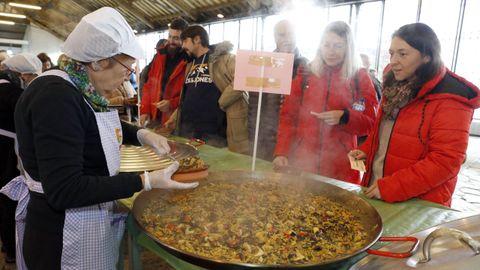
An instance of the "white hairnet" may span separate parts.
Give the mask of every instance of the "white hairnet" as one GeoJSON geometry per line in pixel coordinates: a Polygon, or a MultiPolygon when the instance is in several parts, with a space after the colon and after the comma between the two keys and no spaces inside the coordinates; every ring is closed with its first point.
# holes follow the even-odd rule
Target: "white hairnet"
{"type": "Polygon", "coordinates": [[[114,9],[109,7],[103,7],[83,17],[73,31],[72,31],[63,45],[63,51],[69,57],[78,61],[87,62],[91,62],[108,58],[121,53],[125,54],[137,59],[141,57],[142,51],[137,41],[132,29],[120,13],[114,9]]]}
{"type": "Polygon", "coordinates": [[[18,72],[22,74],[35,74],[39,75],[42,71],[42,63],[40,59],[36,55],[29,53],[22,53],[13,56],[7,59],[2,62],[7,68],[13,71],[18,72]]]}

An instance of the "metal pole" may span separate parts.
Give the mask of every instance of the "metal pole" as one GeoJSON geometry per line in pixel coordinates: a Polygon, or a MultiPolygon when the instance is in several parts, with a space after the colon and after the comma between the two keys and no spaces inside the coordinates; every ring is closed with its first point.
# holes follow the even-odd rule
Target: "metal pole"
{"type": "Polygon", "coordinates": [[[256,124],[255,131],[254,144],[252,160],[252,164],[251,171],[253,172],[255,171],[256,159],[258,140],[259,126],[260,122],[261,108],[262,101],[263,87],[263,83],[265,67],[265,59],[263,56],[262,61],[261,71],[260,73],[261,85],[259,91],[259,96],[257,110],[256,124]]]}
{"type": "Polygon", "coordinates": [[[380,29],[378,38],[377,42],[377,46],[375,60],[375,68],[377,71],[377,74],[381,74],[381,72],[383,72],[378,70],[379,68],[380,56],[382,37],[383,30],[383,26],[385,7],[385,0],[383,0],[382,3],[381,11],[380,24],[380,29]]]}
{"type": "Polygon", "coordinates": [[[457,24],[457,29],[456,33],[454,49],[451,66],[451,70],[455,73],[456,69],[458,58],[460,44],[461,40],[461,36],[463,27],[464,15],[465,17],[466,0],[461,0],[459,14],[459,16],[457,24]]]}

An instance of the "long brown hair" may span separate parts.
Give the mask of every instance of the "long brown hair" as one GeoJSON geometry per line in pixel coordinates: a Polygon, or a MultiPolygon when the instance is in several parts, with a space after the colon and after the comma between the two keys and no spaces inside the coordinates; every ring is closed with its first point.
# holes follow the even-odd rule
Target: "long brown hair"
{"type": "MultiPolygon", "coordinates": [[[[419,90],[420,87],[435,76],[443,65],[440,54],[441,52],[441,46],[438,38],[434,31],[427,25],[422,23],[415,23],[411,24],[408,24],[401,27],[393,33],[392,38],[397,37],[403,40],[412,47],[419,51],[422,56],[427,56],[431,59],[426,63],[421,65],[415,72],[417,80],[415,90],[419,90]]],[[[392,71],[389,71],[384,77],[384,87],[388,87],[393,85],[397,82],[394,77],[392,71]]]]}

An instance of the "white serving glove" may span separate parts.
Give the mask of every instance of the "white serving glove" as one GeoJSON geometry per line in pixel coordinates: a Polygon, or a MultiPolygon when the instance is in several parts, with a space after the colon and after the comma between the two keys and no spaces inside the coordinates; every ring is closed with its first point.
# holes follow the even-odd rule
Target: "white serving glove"
{"type": "Polygon", "coordinates": [[[140,129],[137,133],[137,137],[139,142],[143,145],[147,145],[151,146],[153,150],[157,155],[161,156],[166,154],[170,152],[170,147],[168,143],[168,140],[164,137],[151,131],[144,129],[140,129]]]}
{"type": "Polygon", "coordinates": [[[171,177],[177,170],[180,164],[176,161],[168,167],[162,170],[157,170],[150,172],[144,172],[144,189],[147,191],[153,188],[168,189],[185,189],[194,188],[198,186],[198,182],[188,183],[183,183],[172,180],[171,177]]]}

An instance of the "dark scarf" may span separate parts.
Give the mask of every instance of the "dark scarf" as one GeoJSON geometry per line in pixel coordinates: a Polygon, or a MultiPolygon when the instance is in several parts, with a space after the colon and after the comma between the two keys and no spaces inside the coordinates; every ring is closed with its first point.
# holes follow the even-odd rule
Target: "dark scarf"
{"type": "Polygon", "coordinates": [[[396,81],[390,86],[384,87],[383,92],[383,97],[384,101],[382,106],[383,112],[383,116],[385,119],[394,120],[397,116],[400,109],[408,103],[416,94],[415,87],[416,89],[417,84],[416,80],[407,80],[398,82],[396,81]]]}

